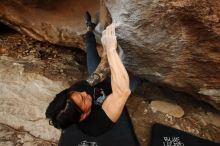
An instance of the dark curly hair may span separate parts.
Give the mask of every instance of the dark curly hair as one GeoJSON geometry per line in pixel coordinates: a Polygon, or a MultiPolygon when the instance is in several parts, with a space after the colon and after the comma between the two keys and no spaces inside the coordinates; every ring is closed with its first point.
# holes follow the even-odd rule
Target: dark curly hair
{"type": "Polygon", "coordinates": [[[60,129],[64,129],[71,125],[71,124],[78,123],[80,119],[80,117],[82,113],[81,109],[75,104],[75,102],[69,99],[69,95],[71,92],[67,89],[65,90],[64,90],[55,96],[55,97],[52,102],[48,106],[45,114],[47,119],[49,119],[49,124],[54,126],[56,128],[60,129]]]}

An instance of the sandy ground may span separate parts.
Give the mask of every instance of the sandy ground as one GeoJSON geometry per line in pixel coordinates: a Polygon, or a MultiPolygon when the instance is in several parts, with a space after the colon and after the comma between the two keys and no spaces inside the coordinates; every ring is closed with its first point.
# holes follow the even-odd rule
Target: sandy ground
{"type": "MultiPolygon", "coordinates": [[[[148,145],[150,140],[150,133],[152,125],[157,122],[185,131],[202,138],[211,140],[220,143],[220,112],[216,110],[209,105],[200,101],[194,100],[194,98],[187,94],[176,92],[166,88],[155,85],[145,81],[128,100],[127,105],[137,136],[141,145],[144,146],[148,145]],[[165,101],[172,104],[177,105],[184,111],[184,115],[178,118],[169,113],[164,112],[159,109],[153,109],[151,102],[153,101],[165,101]]],[[[78,80],[85,79],[87,75],[86,68],[86,53],[76,48],[68,48],[59,46],[55,46],[48,43],[42,43],[34,40],[26,36],[24,36],[14,32],[4,33],[0,34],[0,57],[8,57],[18,62],[20,61],[24,68],[24,72],[38,74],[52,81],[56,82],[60,81],[68,84],[72,84],[78,80]],[[35,62],[31,62],[30,60],[36,60],[35,62]]],[[[0,145],[44,145],[42,146],[56,145],[58,139],[51,141],[43,139],[33,135],[31,131],[25,131],[25,130],[3,122],[4,120],[0,120],[0,145]]],[[[0,117],[2,119],[5,117],[0,117]]],[[[165,108],[169,108],[169,106],[165,108]]]]}

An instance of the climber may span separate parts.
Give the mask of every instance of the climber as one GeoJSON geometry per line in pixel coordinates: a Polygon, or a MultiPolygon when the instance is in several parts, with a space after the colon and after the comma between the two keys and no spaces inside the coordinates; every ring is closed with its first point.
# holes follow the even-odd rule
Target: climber
{"type": "MultiPolygon", "coordinates": [[[[131,92],[130,88],[134,89],[138,84],[139,81],[133,79],[129,89],[129,77],[127,72],[116,51],[117,46],[117,42],[115,32],[115,28],[114,24],[110,24],[102,33],[102,37],[101,40],[103,47],[106,51],[111,73],[111,79],[108,77],[103,81],[95,85],[91,86],[87,80],[80,81],[74,84],[69,88],[64,90],[57,95],[49,105],[46,112],[46,117],[50,120],[50,124],[59,129],[64,129],[73,124],[77,124],[84,133],[88,135],[97,136],[102,134],[112,128],[119,118],[122,112],[126,102],[131,92]]],[[[100,58],[96,49],[96,42],[95,37],[93,32],[96,24],[92,23],[91,19],[91,15],[87,12],[85,16],[87,28],[87,32],[85,36],[86,41],[87,57],[87,64],[88,72],[92,78],[99,78],[99,75],[94,72],[100,62],[100,58]]]]}

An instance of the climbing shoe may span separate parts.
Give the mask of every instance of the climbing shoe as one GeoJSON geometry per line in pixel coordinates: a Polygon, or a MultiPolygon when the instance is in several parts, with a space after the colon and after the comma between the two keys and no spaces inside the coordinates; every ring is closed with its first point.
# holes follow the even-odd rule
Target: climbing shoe
{"type": "Polygon", "coordinates": [[[86,22],[86,26],[88,27],[92,27],[90,28],[94,30],[96,26],[96,24],[92,22],[91,18],[92,20],[90,13],[87,11],[84,17],[86,22]]]}

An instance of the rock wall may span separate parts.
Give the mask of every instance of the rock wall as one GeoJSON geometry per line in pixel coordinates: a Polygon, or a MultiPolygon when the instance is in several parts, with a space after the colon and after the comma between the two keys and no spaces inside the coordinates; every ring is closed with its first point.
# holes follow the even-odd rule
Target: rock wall
{"type": "MultiPolygon", "coordinates": [[[[8,125],[13,128],[21,131],[25,131],[27,135],[31,135],[36,138],[45,140],[53,142],[57,142],[59,138],[60,134],[59,130],[56,129],[49,125],[48,121],[45,117],[45,112],[49,102],[53,99],[54,95],[56,95],[58,91],[65,89],[68,85],[67,83],[57,82],[51,80],[45,77],[38,74],[30,73],[25,73],[23,64],[18,61],[18,62],[11,58],[0,56],[0,87],[1,85],[0,92],[1,93],[0,100],[0,124],[8,125]]],[[[28,137],[26,141],[33,142],[28,137]]],[[[0,126],[0,129],[5,129],[0,126]]],[[[3,131],[0,136],[3,136],[3,131]]],[[[31,62],[31,60],[28,61],[31,62]]]]}
{"type": "MultiPolygon", "coordinates": [[[[192,1],[188,0],[137,0],[105,0],[104,2],[114,23],[118,23],[116,28],[118,40],[125,53],[125,58],[124,62],[128,70],[142,78],[146,79],[163,86],[168,86],[175,90],[186,92],[193,95],[199,99],[210,103],[220,110],[220,22],[220,0],[196,0],[192,1]]],[[[4,0],[0,2],[0,15],[1,21],[11,26],[21,32],[31,36],[36,39],[66,46],[71,46],[84,47],[83,40],[81,36],[84,32],[85,28],[83,20],[83,16],[85,9],[94,13],[99,10],[99,1],[78,1],[63,0],[49,1],[42,4],[40,0],[32,1],[27,0],[9,1],[4,0]]]]}
{"type": "Polygon", "coordinates": [[[59,45],[84,48],[83,39],[82,35],[85,33],[86,29],[84,18],[84,15],[87,10],[91,12],[93,16],[98,13],[99,7],[99,1],[97,0],[92,1],[86,0],[88,1],[73,0],[75,1],[67,0],[52,0],[54,1],[49,0],[45,1],[41,0],[18,0],[20,1],[14,0],[2,0],[0,3],[0,17],[2,22],[10,26],[20,32],[27,35],[31,36],[31,37],[41,41],[47,41],[54,44],[59,44],[59,45]]]}
{"type": "Polygon", "coordinates": [[[117,31],[117,35],[120,43],[126,54],[125,62],[127,69],[144,78],[160,84],[169,86],[176,90],[187,92],[196,96],[220,108],[220,26],[220,1],[215,0],[211,1],[205,0],[200,1],[178,0],[165,0],[161,1],[157,0],[143,0],[139,1],[131,0],[124,0],[120,1],[114,0],[106,0],[106,4],[114,22],[118,24],[117,31]]]}

